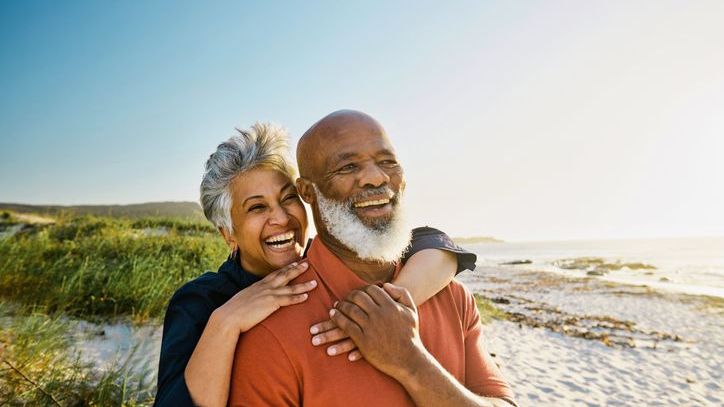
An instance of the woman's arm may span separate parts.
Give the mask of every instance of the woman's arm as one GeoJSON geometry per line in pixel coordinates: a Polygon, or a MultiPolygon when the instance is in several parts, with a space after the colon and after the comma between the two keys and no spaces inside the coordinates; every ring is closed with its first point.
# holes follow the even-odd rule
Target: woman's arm
{"type": "Polygon", "coordinates": [[[403,287],[409,291],[415,304],[422,304],[432,297],[449,284],[452,280],[456,273],[458,264],[455,254],[447,251],[436,249],[424,249],[414,254],[405,264],[396,278],[392,280],[393,284],[403,287]]]}
{"type": "Polygon", "coordinates": [[[185,382],[194,404],[206,406],[223,406],[227,403],[234,353],[239,335],[253,327],[281,307],[302,302],[307,299],[307,292],[316,287],[316,280],[291,286],[286,285],[308,268],[307,262],[291,265],[270,274],[260,281],[242,290],[220,307],[213,311],[184,371],[185,382]]]}

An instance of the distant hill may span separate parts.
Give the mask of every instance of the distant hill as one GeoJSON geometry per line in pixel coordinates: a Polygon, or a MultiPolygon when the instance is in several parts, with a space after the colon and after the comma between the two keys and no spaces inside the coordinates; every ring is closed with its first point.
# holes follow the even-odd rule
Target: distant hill
{"type": "Polygon", "coordinates": [[[153,202],[146,203],[123,205],[76,205],[72,206],[52,205],[35,205],[8,203],[0,203],[0,211],[7,210],[19,213],[27,213],[51,215],[57,215],[63,213],[78,215],[82,215],[86,214],[90,215],[116,217],[130,218],[132,219],[153,216],[179,218],[197,220],[201,220],[205,219],[203,212],[199,204],[195,202],[153,202]]]}
{"type": "Polygon", "coordinates": [[[481,236],[478,237],[454,237],[453,240],[458,244],[469,244],[490,243],[501,243],[504,241],[493,237],[481,236]]]}

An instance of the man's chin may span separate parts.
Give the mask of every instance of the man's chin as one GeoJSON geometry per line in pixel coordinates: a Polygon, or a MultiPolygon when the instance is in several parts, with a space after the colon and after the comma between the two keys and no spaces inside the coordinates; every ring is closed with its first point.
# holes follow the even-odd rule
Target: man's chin
{"type": "Polygon", "coordinates": [[[361,223],[367,227],[377,230],[384,229],[389,226],[393,219],[394,215],[394,212],[391,207],[390,210],[380,211],[365,211],[355,210],[356,217],[361,223]]]}

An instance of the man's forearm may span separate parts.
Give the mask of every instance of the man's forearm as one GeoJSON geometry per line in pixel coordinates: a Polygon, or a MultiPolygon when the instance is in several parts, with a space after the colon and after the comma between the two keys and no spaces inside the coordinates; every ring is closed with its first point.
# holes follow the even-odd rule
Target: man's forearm
{"type": "Polygon", "coordinates": [[[514,404],[499,398],[483,397],[472,392],[459,382],[439,364],[433,356],[423,349],[416,361],[407,369],[393,375],[396,380],[401,383],[418,407],[434,406],[439,407],[449,406],[472,407],[509,407],[514,404]]]}

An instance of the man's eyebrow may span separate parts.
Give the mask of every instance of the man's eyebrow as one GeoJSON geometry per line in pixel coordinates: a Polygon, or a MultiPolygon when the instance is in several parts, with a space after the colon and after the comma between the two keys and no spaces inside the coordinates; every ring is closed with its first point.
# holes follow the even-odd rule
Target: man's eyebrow
{"type": "MultiPolygon", "coordinates": [[[[345,152],[347,153],[342,153],[338,155],[333,158],[335,163],[348,159],[357,157],[360,154],[353,152],[345,152]]],[[[394,156],[395,155],[394,151],[385,148],[376,152],[375,155],[390,155],[394,156]]]]}
{"type": "Polygon", "coordinates": [[[347,153],[342,153],[334,157],[335,163],[358,156],[358,154],[354,152],[345,152],[347,153]]]}

